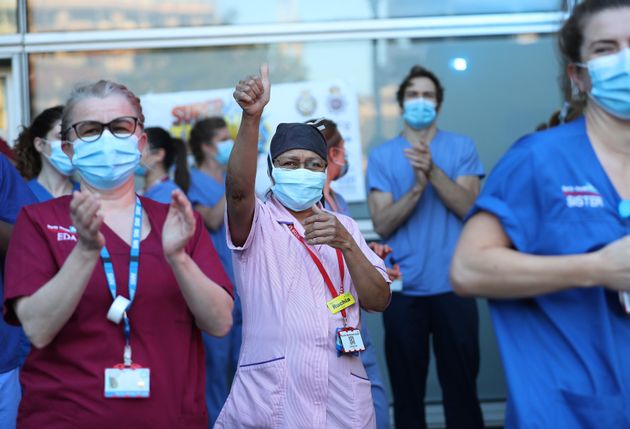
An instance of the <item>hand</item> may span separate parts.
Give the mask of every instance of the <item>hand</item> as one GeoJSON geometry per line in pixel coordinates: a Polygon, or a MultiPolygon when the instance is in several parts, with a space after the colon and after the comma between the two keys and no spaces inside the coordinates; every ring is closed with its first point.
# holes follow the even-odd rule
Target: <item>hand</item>
{"type": "Polygon", "coordinates": [[[341,250],[348,249],[354,244],[354,240],[340,221],[333,215],[320,209],[316,204],[312,207],[314,214],[305,219],[303,223],[305,230],[305,238],[308,244],[313,245],[322,244],[326,244],[341,250]]]}
{"type": "Polygon", "coordinates": [[[387,268],[386,271],[391,281],[394,281],[402,277],[402,273],[401,273],[399,264],[394,264],[392,268],[387,268]]]}
{"type": "Polygon", "coordinates": [[[186,197],[181,190],[175,190],[172,194],[172,198],[167,217],[162,230],[162,244],[164,253],[166,258],[170,259],[184,253],[184,248],[195,232],[195,220],[191,203],[186,197]]]}
{"type": "Polygon", "coordinates": [[[600,257],[601,263],[600,265],[603,269],[603,279],[600,283],[612,289],[620,291],[630,291],[630,236],[626,236],[609,244],[597,252],[600,257]]]}
{"type": "Polygon", "coordinates": [[[77,231],[78,239],[77,245],[89,251],[100,251],[105,244],[105,240],[104,235],[100,232],[100,228],[103,223],[103,217],[100,212],[101,206],[100,198],[96,195],[85,191],[73,191],[72,198],[70,204],[70,213],[73,224],[77,231]]]}
{"type": "Polygon", "coordinates": [[[414,169],[419,184],[423,186],[425,185],[429,179],[433,166],[432,158],[430,150],[426,143],[420,141],[419,145],[404,150],[405,155],[414,169]]]}
{"type": "Polygon", "coordinates": [[[392,252],[392,248],[386,244],[383,244],[375,242],[370,242],[368,245],[373,252],[379,257],[382,259],[384,259],[392,252]]]}
{"type": "Polygon", "coordinates": [[[239,81],[232,96],[247,115],[256,116],[261,116],[265,105],[269,102],[270,96],[270,92],[269,69],[268,64],[263,64],[260,69],[260,76],[251,76],[239,81]]]}

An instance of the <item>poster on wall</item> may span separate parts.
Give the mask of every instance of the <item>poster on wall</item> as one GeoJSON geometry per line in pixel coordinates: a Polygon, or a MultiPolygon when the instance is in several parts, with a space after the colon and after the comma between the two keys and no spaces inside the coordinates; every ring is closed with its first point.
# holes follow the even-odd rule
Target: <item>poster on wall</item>
{"type": "MultiPolygon", "coordinates": [[[[356,92],[343,81],[333,81],[301,82],[272,85],[270,102],[265,109],[262,119],[259,136],[259,159],[256,189],[260,196],[267,190],[271,183],[267,175],[267,164],[266,159],[270,140],[278,124],[284,122],[302,122],[316,118],[327,118],[337,123],[340,132],[344,138],[349,167],[348,173],[332,185],[335,191],[340,193],[348,202],[365,201],[365,185],[361,167],[362,161],[358,101],[356,92]]],[[[171,132],[173,136],[187,140],[190,131],[195,122],[206,117],[223,116],[234,139],[240,123],[241,110],[232,97],[233,88],[222,89],[165,93],[152,93],[140,96],[145,116],[145,127],[159,126],[171,132]]]]}

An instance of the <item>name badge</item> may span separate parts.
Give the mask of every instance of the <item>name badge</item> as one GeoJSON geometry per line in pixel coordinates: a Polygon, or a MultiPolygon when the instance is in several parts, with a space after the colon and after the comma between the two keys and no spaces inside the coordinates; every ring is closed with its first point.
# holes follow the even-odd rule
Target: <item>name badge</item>
{"type": "Polygon", "coordinates": [[[355,300],[351,293],[347,292],[346,293],[339,295],[326,303],[330,311],[335,314],[355,304],[355,300]]]}
{"type": "Polygon", "coordinates": [[[365,347],[359,330],[354,328],[345,328],[338,331],[338,336],[341,343],[342,353],[352,353],[364,351],[365,347]]]}
{"type": "Polygon", "coordinates": [[[150,395],[150,369],[138,367],[116,367],[105,369],[105,383],[104,394],[106,398],[148,398],[150,395]]]}

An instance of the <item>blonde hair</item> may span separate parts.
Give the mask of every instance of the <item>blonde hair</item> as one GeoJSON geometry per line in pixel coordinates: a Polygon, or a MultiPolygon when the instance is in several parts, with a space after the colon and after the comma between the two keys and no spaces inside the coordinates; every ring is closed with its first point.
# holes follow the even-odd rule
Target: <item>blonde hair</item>
{"type": "Polygon", "coordinates": [[[75,87],[65,105],[63,112],[61,125],[62,133],[64,137],[72,123],[70,121],[75,106],[79,102],[85,99],[94,97],[103,99],[112,95],[121,95],[126,98],[136,111],[139,124],[143,125],[145,120],[140,100],[134,93],[125,86],[121,84],[106,80],[100,80],[98,82],[75,87]]]}

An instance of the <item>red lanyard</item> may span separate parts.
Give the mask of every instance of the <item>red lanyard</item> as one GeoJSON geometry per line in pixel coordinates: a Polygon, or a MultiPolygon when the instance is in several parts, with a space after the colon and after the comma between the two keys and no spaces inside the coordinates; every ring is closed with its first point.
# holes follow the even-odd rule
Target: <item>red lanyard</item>
{"type": "MultiPolygon", "coordinates": [[[[299,233],[293,224],[286,224],[292,233],[304,246],[322,275],[322,277],[332,296],[334,298],[344,293],[344,287],[343,285],[345,272],[344,269],[343,257],[342,253],[338,248],[336,250],[340,273],[341,281],[340,293],[338,293],[324,267],[317,255],[310,248],[303,237],[299,233]]],[[[345,309],[341,311],[344,322],[347,317],[346,311],[345,309]]]]}

